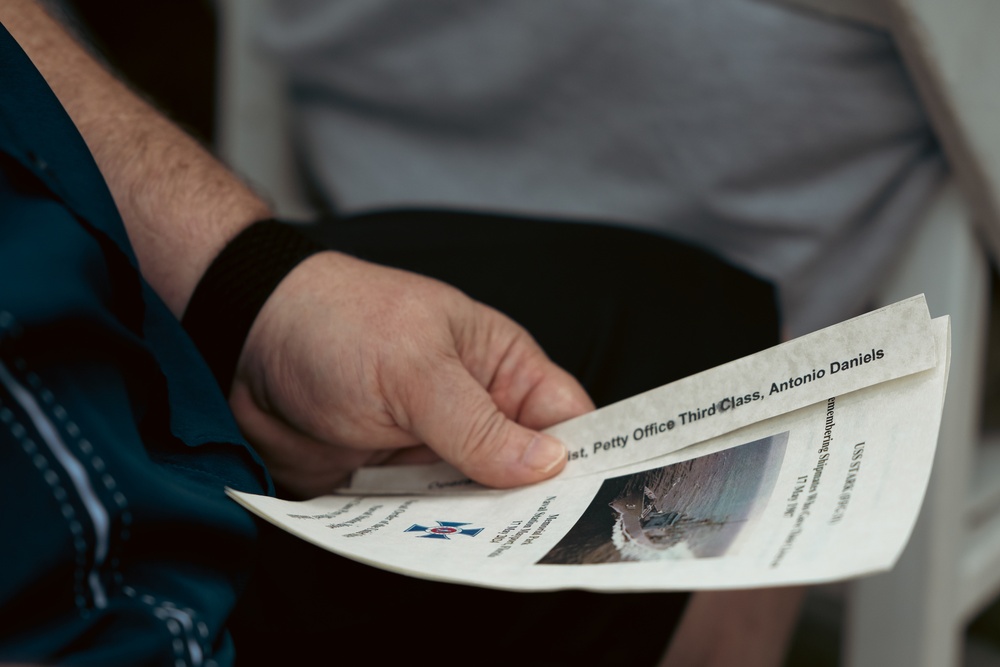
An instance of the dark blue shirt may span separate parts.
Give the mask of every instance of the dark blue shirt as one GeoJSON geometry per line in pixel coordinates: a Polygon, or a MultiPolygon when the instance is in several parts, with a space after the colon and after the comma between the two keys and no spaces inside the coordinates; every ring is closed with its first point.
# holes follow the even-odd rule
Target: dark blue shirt
{"type": "Polygon", "coordinates": [[[0,27],[0,509],[0,531],[4,546],[0,559],[0,661],[115,664],[224,665],[233,662],[233,649],[223,627],[247,572],[255,531],[251,517],[223,495],[225,486],[261,493],[271,485],[259,460],[242,439],[214,379],[175,318],[143,280],[113,200],[83,140],[47,85],[9,34],[0,27]]]}

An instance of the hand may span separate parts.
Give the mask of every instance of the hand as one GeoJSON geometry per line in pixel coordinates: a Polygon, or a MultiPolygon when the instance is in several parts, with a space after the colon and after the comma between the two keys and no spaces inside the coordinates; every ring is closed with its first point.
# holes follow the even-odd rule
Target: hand
{"type": "Polygon", "coordinates": [[[252,327],[239,360],[230,402],[241,428],[266,461],[277,483],[297,496],[313,496],[330,491],[360,465],[428,460],[426,447],[480,483],[509,488],[554,476],[566,463],[566,450],[559,441],[534,431],[594,409],[592,403],[575,379],[550,361],[526,331],[501,314],[432,279],[366,262],[328,251],[307,259],[285,278],[266,303],[252,327]]]}

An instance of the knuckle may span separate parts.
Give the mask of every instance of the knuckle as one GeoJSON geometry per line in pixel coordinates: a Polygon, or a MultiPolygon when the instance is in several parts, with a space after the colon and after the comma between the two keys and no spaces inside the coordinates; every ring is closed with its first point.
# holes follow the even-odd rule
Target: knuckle
{"type": "Polygon", "coordinates": [[[501,458],[504,445],[503,435],[507,421],[503,414],[496,410],[489,410],[477,415],[469,420],[461,448],[461,456],[469,464],[485,465],[501,458]]]}

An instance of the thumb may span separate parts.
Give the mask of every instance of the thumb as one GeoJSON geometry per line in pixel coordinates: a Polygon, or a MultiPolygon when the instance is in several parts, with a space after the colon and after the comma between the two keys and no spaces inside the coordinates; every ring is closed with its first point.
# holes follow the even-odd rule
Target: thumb
{"type": "Polygon", "coordinates": [[[559,440],[515,423],[502,413],[487,392],[456,358],[433,368],[433,377],[426,377],[404,408],[411,431],[440,456],[474,480],[492,487],[504,488],[528,484],[551,477],[563,468],[567,459],[566,448],[559,440]]]}

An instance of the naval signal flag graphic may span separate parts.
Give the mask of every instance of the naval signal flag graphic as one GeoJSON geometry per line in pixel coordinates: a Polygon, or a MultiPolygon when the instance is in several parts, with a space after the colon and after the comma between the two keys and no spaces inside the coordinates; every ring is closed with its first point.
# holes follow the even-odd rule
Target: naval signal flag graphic
{"type": "Polygon", "coordinates": [[[466,522],[437,521],[438,526],[425,526],[418,524],[414,524],[403,532],[420,532],[425,534],[416,536],[421,538],[438,539],[443,539],[448,540],[453,535],[464,535],[470,537],[474,537],[484,530],[483,528],[461,528],[470,524],[466,522]]]}

